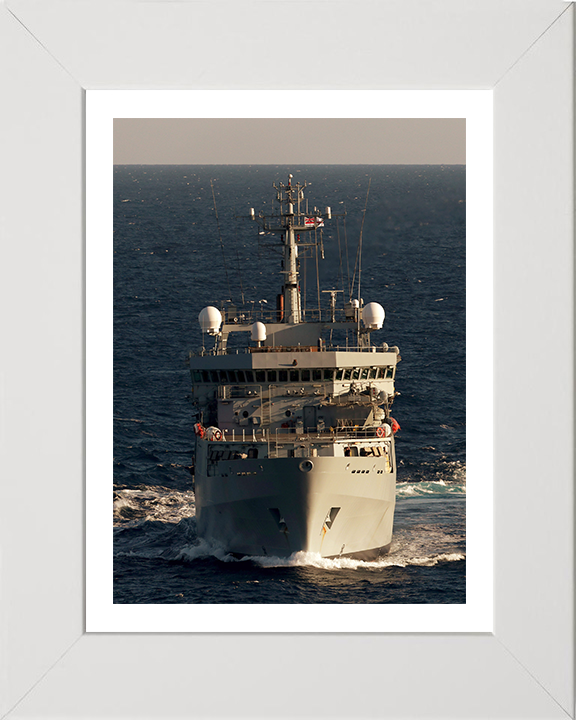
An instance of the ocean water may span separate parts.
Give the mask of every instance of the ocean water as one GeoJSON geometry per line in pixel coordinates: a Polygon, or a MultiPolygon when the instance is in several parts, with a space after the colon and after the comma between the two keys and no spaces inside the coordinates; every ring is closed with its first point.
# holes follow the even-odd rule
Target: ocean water
{"type": "MultiPolygon", "coordinates": [[[[114,166],[114,603],[466,603],[465,212],[465,166],[317,166],[114,166]],[[236,559],[197,536],[193,487],[190,469],[194,437],[187,355],[202,345],[197,313],[204,307],[227,299],[274,303],[281,284],[279,249],[246,218],[250,208],[270,210],[274,202],[273,182],[286,182],[289,173],[309,183],[306,193],[310,208],[331,206],[333,214],[347,214],[326,223],[323,235],[325,258],[319,261],[320,289],[359,289],[364,302],[377,301],[386,309],[384,328],[372,340],[399,346],[402,359],[396,377],[397,398],[392,412],[402,428],[396,435],[398,478],[394,536],[390,554],[376,561],[330,560],[302,553],[284,559],[267,557],[236,559]],[[357,258],[360,235],[362,239],[361,263],[357,258]]],[[[301,269],[306,308],[317,308],[316,263],[312,258],[301,269]]],[[[328,294],[321,294],[321,307],[328,307],[328,294]]]]}

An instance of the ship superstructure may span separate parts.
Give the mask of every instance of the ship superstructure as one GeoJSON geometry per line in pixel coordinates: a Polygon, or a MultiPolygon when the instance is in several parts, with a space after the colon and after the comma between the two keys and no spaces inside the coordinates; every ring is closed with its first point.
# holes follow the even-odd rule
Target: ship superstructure
{"type": "Polygon", "coordinates": [[[298,551],[314,552],[326,557],[345,555],[370,558],[386,551],[391,542],[395,501],[396,467],[394,435],[399,426],[389,415],[395,394],[395,371],[400,358],[398,348],[372,342],[372,333],[382,328],[385,310],[378,303],[349,299],[342,309],[336,307],[337,291],[330,291],[330,308],[307,311],[302,308],[298,256],[306,246],[318,245],[318,230],[333,217],[331,210],[308,212],[303,200],[306,183],[292,183],[292,175],[286,184],[274,185],[280,212],[273,215],[249,214],[264,232],[278,235],[283,247],[282,275],[284,281],[274,309],[233,306],[229,303],[204,308],[198,316],[205,341],[201,350],[189,356],[196,414],[194,474],[198,534],[236,554],[286,556],[298,551]],[[230,341],[233,333],[243,333],[244,347],[230,341]],[[333,338],[346,336],[346,342],[338,346],[333,338]]]}

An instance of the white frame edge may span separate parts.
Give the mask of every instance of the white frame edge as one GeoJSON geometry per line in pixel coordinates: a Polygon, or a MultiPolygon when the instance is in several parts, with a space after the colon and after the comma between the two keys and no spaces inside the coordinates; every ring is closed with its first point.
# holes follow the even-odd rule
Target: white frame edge
{"type": "Polygon", "coordinates": [[[12,71],[2,82],[11,112],[3,121],[13,145],[4,141],[7,172],[2,177],[5,276],[2,291],[3,333],[11,341],[0,374],[0,450],[5,473],[2,536],[2,717],[167,717],[184,713],[203,718],[217,710],[219,717],[250,716],[316,717],[331,713],[359,717],[574,717],[573,528],[573,236],[574,232],[573,137],[573,7],[566,10],[495,87],[496,199],[496,391],[501,394],[496,404],[496,610],[494,635],[168,635],[85,635],[83,627],[83,488],[68,481],[82,476],[83,356],[82,139],[83,89],[66,70],[65,61],[54,61],[5,7],[0,5],[0,29],[12,71]],[[517,460],[533,449],[501,398],[523,405],[522,390],[535,380],[532,371],[513,365],[519,346],[537,330],[546,336],[542,364],[554,357],[553,390],[544,403],[552,468],[545,478],[523,475],[524,486],[538,487],[538,481],[553,482],[555,504],[550,493],[518,495],[517,460]],[[30,435],[43,422],[66,430],[62,449],[36,434],[31,452],[30,435]],[[33,460],[43,460],[43,477],[22,487],[22,459],[32,452],[33,460]],[[527,550],[514,516],[525,512],[540,542],[527,550]],[[31,209],[24,191],[37,180],[43,182],[31,209]],[[524,315],[514,312],[534,296],[535,277],[542,292],[524,315]],[[34,492],[24,520],[16,511],[30,487],[34,492]],[[356,690],[346,697],[334,692],[334,678],[356,690]],[[544,230],[553,234],[547,255],[540,252],[544,230]],[[35,158],[34,173],[22,161],[24,148],[35,158]],[[55,335],[71,360],[53,354],[55,335]],[[37,373],[40,349],[41,386],[30,385],[30,378],[37,373]],[[38,386],[50,417],[38,412],[38,386]],[[534,138],[546,138],[544,149],[534,151],[534,138]],[[535,91],[544,95],[544,105],[532,103],[535,91]],[[72,465],[64,474],[56,469],[63,460],[72,465]],[[222,680],[231,700],[220,697],[222,680]],[[297,679],[287,674],[288,668],[298,668],[297,679]],[[416,692],[413,673],[420,675],[416,692]],[[515,255],[526,246],[531,253],[515,255]]]}

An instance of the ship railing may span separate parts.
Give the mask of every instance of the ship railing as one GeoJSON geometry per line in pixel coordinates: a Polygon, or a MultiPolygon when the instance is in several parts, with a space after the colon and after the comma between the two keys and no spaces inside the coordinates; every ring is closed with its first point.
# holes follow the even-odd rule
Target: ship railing
{"type": "MultiPolygon", "coordinates": [[[[252,304],[248,307],[225,306],[221,311],[223,318],[225,324],[238,325],[250,325],[257,321],[271,324],[283,322],[284,318],[281,310],[270,308],[255,308],[252,304]]],[[[330,308],[316,309],[307,309],[302,311],[302,320],[305,322],[347,322],[353,323],[357,321],[356,318],[346,314],[345,310],[336,308],[333,310],[330,308]]]]}
{"type": "Polygon", "coordinates": [[[364,346],[360,346],[346,345],[342,346],[338,345],[331,345],[326,347],[326,350],[333,352],[361,352],[368,353],[391,352],[398,354],[398,348],[394,347],[390,347],[385,343],[379,346],[374,345],[364,346]]]}
{"type": "Polygon", "coordinates": [[[394,352],[398,355],[398,349],[395,347],[390,347],[386,344],[378,346],[331,345],[327,344],[320,349],[318,346],[304,346],[300,345],[294,346],[269,346],[217,349],[217,348],[209,350],[204,348],[195,353],[191,352],[189,356],[209,356],[242,355],[255,353],[296,352],[350,352],[377,353],[394,352]]]}
{"type": "MultiPolygon", "coordinates": [[[[343,456],[358,456],[358,448],[353,445],[354,442],[365,440],[377,440],[379,446],[385,445],[390,453],[391,436],[381,437],[376,433],[377,428],[351,427],[340,427],[328,430],[319,427],[313,428],[308,427],[306,431],[300,428],[276,429],[272,432],[267,428],[243,428],[239,430],[223,430],[222,439],[216,443],[222,448],[222,443],[235,443],[256,446],[249,449],[244,457],[253,458],[301,457],[305,458],[318,456],[319,446],[337,443],[351,443],[349,448],[344,447],[343,456]]],[[[231,449],[220,451],[215,450],[218,459],[228,459],[235,452],[231,449]]],[[[208,462],[208,475],[217,474],[216,462],[208,462]]],[[[360,456],[365,451],[360,447],[360,456]]]]}
{"type": "Polygon", "coordinates": [[[390,438],[379,437],[376,432],[376,428],[344,427],[327,430],[319,428],[308,428],[306,432],[290,429],[287,434],[285,429],[277,430],[269,436],[268,451],[268,457],[286,456],[283,448],[287,445],[294,445],[294,457],[312,457],[316,455],[318,450],[318,445],[339,443],[351,443],[363,440],[377,440],[381,443],[390,444],[390,438]]]}
{"type": "Polygon", "coordinates": [[[345,426],[333,428],[323,428],[319,426],[312,427],[308,426],[306,430],[297,427],[291,428],[276,428],[272,431],[265,427],[245,427],[230,430],[224,429],[221,442],[284,444],[294,443],[348,441],[378,438],[377,427],[345,426]]]}
{"type": "Polygon", "coordinates": [[[349,427],[348,426],[332,428],[312,427],[308,426],[305,430],[297,428],[276,428],[270,435],[274,442],[280,444],[284,443],[305,442],[340,441],[371,439],[378,438],[377,427],[363,427],[359,426],[349,427]]]}

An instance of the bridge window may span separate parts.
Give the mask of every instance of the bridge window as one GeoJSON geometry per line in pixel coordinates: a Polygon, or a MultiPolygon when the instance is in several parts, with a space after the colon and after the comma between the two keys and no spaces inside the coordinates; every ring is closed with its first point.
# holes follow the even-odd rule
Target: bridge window
{"type": "Polygon", "coordinates": [[[298,382],[299,380],[299,370],[292,370],[294,369],[290,370],[290,381],[293,382],[298,382]]]}
{"type": "Polygon", "coordinates": [[[245,376],[244,371],[237,371],[238,381],[239,382],[245,382],[245,376]]]}
{"type": "Polygon", "coordinates": [[[247,371],[245,372],[246,378],[246,382],[252,383],[253,381],[254,383],[254,375],[252,371],[247,371]]]}
{"type": "Polygon", "coordinates": [[[335,373],[335,369],[325,369],[324,372],[324,380],[333,380],[334,378],[335,373]]]}
{"type": "Polygon", "coordinates": [[[277,372],[274,370],[270,370],[269,372],[268,370],[267,376],[268,382],[276,382],[277,372]]]}
{"type": "Polygon", "coordinates": [[[211,378],[212,382],[216,382],[217,383],[219,382],[219,378],[218,373],[217,371],[210,371],[211,378]]]}
{"type": "Polygon", "coordinates": [[[280,382],[286,382],[288,379],[288,371],[286,370],[279,370],[278,374],[278,378],[280,382]]]}
{"type": "Polygon", "coordinates": [[[203,382],[207,383],[210,382],[209,372],[205,370],[202,371],[202,376],[203,382]]]}
{"type": "Polygon", "coordinates": [[[312,380],[314,381],[318,381],[322,380],[322,370],[320,369],[313,369],[312,372],[312,380]]]}
{"type": "Polygon", "coordinates": [[[337,369],[335,375],[335,379],[336,381],[340,381],[343,379],[343,375],[344,371],[343,369],[337,369]]]}
{"type": "Polygon", "coordinates": [[[303,369],[301,374],[301,378],[303,382],[311,381],[310,380],[310,370],[308,369],[303,369]]]}
{"type": "Polygon", "coordinates": [[[377,375],[378,368],[374,367],[369,369],[369,379],[375,379],[377,375]]]}
{"type": "Polygon", "coordinates": [[[351,378],[352,369],[349,368],[344,370],[343,380],[346,381],[350,380],[351,378]]]}
{"type": "Polygon", "coordinates": [[[264,370],[257,370],[255,373],[256,382],[265,382],[266,377],[265,372],[264,370]]]}
{"type": "Polygon", "coordinates": [[[368,379],[369,368],[363,368],[361,372],[361,379],[364,380],[368,379]]]}
{"type": "Polygon", "coordinates": [[[355,380],[359,379],[360,371],[360,369],[359,368],[355,368],[352,373],[351,379],[354,380],[355,380]]]}

